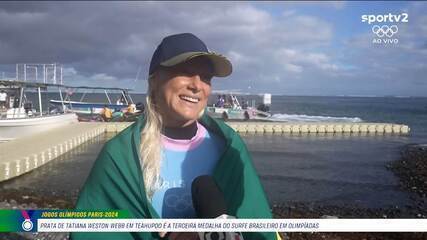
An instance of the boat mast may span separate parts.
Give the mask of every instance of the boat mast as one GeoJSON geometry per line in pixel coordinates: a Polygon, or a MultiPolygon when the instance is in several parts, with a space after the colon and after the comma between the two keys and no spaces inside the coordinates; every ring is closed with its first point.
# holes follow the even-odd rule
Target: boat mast
{"type": "Polygon", "coordinates": [[[46,77],[47,73],[46,70],[47,72],[46,65],[47,64],[43,64],[43,74],[44,72],[43,77],[43,83],[46,83],[47,79],[46,77]]]}
{"type": "Polygon", "coordinates": [[[121,93],[126,103],[126,105],[130,105],[129,104],[128,100],[125,94],[125,91],[123,90],[122,89],[121,93]]]}
{"type": "Polygon", "coordinates": [[[41,116],[43,115],[42,110],[42,105],[41,94],[41,90],[39,86],[38,89],[38,93],[39,107],[40,116],[41,116]]]}
{"type": "Polygon", "coordinates": [[[20,87],[20,91],[19,89],[20,93],[19,104],[18,108],[19,106],[18,111],[18,117],[20,117],[22,104],[23,100],[24,91],[24,87],[20,87]]]}
{"type": "Polygon", "coordinates": [[[64,112],[65,112],[65,108],[64,101],[61,89],[60,87],[59,90],[61,101],[62,107],[64,112]]]}
{"type": "Polygon", "coordinates": [[[107,90],[104,90],[104,91],[109,102],[111,105],[111,101],[107,92],[107,90]]]}
{"type": "Polygon", "coordinates": [[[131,103],[134,104],[134,102],[130,94],[128,94],[130,93],[126,91],[126,93],[129,98],[131,103]]]}
{"type": "Polygon", "coordinates": [[[56,69],[57,71],[56,67],[56,63],[54,63],[53,68],[54,68],[54,72],[52,73],[54,73],[53,82],[54,84],[58,83],[56,81],[56,69]]]}
{"type": "Polygon", "coordinates": [[[27,78],[26,77],[26,70],[27,66],[28,65],[24,64],[24,79],[25,83],[27,78]]]}
{"type": "MultiPolygon", "coordinates": [[[[83,101],[85,96],[87,92],[88,91],[84,91],[80,99],[80,103],[81,102],[83,101]]],[[[70,100],[71,102],[71,99],[70,100]]]]}

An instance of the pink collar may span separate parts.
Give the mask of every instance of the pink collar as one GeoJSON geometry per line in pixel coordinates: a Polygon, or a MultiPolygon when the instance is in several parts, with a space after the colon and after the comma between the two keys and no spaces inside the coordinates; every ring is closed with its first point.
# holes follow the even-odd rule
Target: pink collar
{"type": "Polygon", "coordinates": [[[173,139],[166,136],[162,134],[161,137],[162,144],[165,149],[176,151],[186,151],[191,150],[195,148],[201,144],[205,137],[207,133],[207,131],[205,127],[198,122],[197,123],[197,130],[195,136],[192,138],[187,140],[186,138],[185,140],[179,139],[173,139]]]}

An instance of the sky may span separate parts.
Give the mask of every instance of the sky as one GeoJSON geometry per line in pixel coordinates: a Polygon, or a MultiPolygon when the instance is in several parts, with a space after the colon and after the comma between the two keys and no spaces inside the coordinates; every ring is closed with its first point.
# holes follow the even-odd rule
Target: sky
{"type": "MultiPolygon", "coordinates": [[[[262,1],[212,2],[150,2],[146,1],[62,2],[10,2],[0,2],[0,78],[15,78],[15,63],[62,63],[64,84],[76,86],[130,87],[138,92],[146,93],[149,62],[155,49],[164,37],[171,34],[190,32],[202,39],[210,50],[227,56],[233,64],[233,74],[225,78],[214,78],[212,84],[213,90],[228,90],[253,93],[269,93],[281,95],[350,96],[427,96],[427,2],[354,2],[309,2],[266,2],[262,1]],[[407,22],[393,21],[362,22],[362,15],[376,16],[389,14],[402,19],[403,14],[407,15],[407,22]],[[371,30],[374,25],[389,27],[396,24],[398,31],[391,37],[379,37],[371,30]]],[[[28,69],[28,77],[35,76],[34,70],[28,69]]]]}

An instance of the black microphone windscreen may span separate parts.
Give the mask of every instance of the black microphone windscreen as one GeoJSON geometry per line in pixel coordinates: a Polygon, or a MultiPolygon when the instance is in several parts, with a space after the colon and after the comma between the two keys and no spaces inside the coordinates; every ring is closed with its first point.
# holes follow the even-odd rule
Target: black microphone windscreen
{"type": "Polygon", "coordinates": [[[198,218],[215,218],[223,214],[227,214],[227,210],[225,201],[223,193],[221,192],[216,183],[212,177],[207,175],[203,175],[198,177],[193,180],[192,187],[192,198],[193,204],[196,214],[198,218]]]}

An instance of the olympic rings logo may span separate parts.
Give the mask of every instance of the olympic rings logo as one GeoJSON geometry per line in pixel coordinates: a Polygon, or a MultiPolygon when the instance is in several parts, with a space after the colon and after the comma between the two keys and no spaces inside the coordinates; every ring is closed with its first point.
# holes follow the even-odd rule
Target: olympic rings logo
{"type": "Polygon", "coordinates": [[[173,208],[174,210],[178,212],[182,212],[186,211],[191,208],[192,204],[192,200],[190,195],[189,194],[179,195],[171,194],[167,194],[169,195],[165,196],[165,202],[164,200],[165,205],[169,207],[169,208],[173,208]]]}
{"type": "Polygon", "coordinates": [[[390,38],[399,31],[397,25],[388,26],[386,25],[382,25],[381,27],[377,25],[374,25],[372,28],[372,32],[377,35],[377,36],[381,38],[382,37],[386,36],[390,38]]]}

